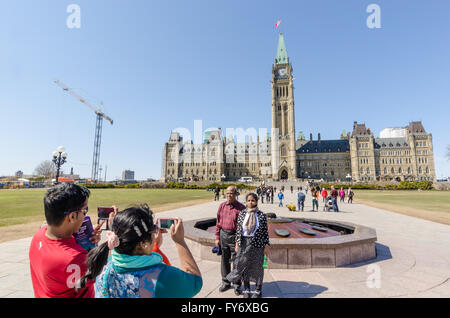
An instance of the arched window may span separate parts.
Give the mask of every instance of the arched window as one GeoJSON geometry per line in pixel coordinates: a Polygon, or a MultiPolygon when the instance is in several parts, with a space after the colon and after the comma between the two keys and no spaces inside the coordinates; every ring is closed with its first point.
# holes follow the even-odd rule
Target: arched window
{"type": "Polygon", "coordinates": [[[286,146],[284,145],[282,145],[281,150],[281,156],[286,156],[287,155],[286,146]]]}
{"type": "Polygon", "coordinates": [[[386,175],[387,174],[387,170],[385,166],[384,168],[384,174],[386,175]]]}
{"type": "Polygon", "coordinates": [[[402,172],[402,171],[401,167],[399,167],[398,172],[400,175],[402,172]]]}
{"type": "Polygon", "coordinates": [[[408,167],[408,174],[411,174],[411,169],[412,168],[408,167]]]}
{"type": "Polygon", "coordinates": [[[395,172],[394,173],[394,168],[392,166],[391,171],[391,173],[394,174],[395,172]]]}
{"type": "Polygon", "coordinates": [[[425,172],[427,174],[429,174],[429,168],[427,166],[425,172]]]}
{"type": "Polygon", "coordinates": [[[422,174],[422,169],[423,168],[419,167],[419,174],[422,174]]]}

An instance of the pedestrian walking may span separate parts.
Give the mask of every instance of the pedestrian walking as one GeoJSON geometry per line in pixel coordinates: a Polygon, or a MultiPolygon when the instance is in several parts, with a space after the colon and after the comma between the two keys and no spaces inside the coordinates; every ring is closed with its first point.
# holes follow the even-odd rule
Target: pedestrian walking
{"type": "Polygon", "coordinates": [[[338,191],[333,187],[335,186],[331,186],[331,194],[333,209],[334,212],[339,212],[339,209],[337,203],[338,191]]]}
{"type": "Polygon", "coordinates": [[[284,195],[282,191],[280,190],[278,194],[279,202],[279,207],[281,206],[282,208],[283,204],[282,201],[284,197],[284,195]]]}
{"type": "Polygon", "coordinates": [[[274,198],[274,189],[272,188],[271,187],[270,192],[271,204],[273,204],[274,198]]]}
{"type": "Polygon", "coordinates": [[[218,201],[219,199],[220,194],[220,190],[218,186],[215,188],[214,194],[215,192],[214,201],[218,201]]]}
{"type": "Polygon", "coordinates": [[[351,188],[352,187],[349,187],[348,192],[348,203],[352,203],[353,201],[354,192],[353,191],[351,188]]]}
{"type": "Polygon", "coordinates": [[[299,190],[296,195],[297,196],[298,206],[298,211],[303,211],[304,209],[304,202],[306,197],[304,193],[301,191],[302,189],[300,186],[299,190]]]}
{"type": "Polygon", "coordinates": [[[261,203],[264,203],[264,197],[265,187],[262,187],[261,190],[261,196],[260,194],[261,199],[261,203]]]}
{"type": "Polygon", "coordinates": [[[319,204],[318,206],[318,201],[317,192],[315,188],[312,188],[311,190],[312,202],[313,210],[311,211],[315,211],[315,207],[317,208],[317,212],[318,212],[319,204]]]}
{"type": "Polygon", "coordinates": [[[340,200],[340,202],[345,202],[345,192],[342,186],[339,192],[340,200]]]}
{"type": "Polygon", "coordinates": [[[321,194],[323,198],[323,202],[326,203],[327,198],[328,194],[327,190],[324,188],[322,188],[322,192],[321,194]]]}

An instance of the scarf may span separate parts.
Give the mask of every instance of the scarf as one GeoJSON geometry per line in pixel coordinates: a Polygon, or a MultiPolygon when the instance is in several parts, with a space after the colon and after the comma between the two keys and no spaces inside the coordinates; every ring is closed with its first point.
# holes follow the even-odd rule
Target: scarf
{"type": "Polygon", "coordinates": [[[112,266],[116,272],[120,274],[122,273],[136,271],[143,268],[155,265],[162,263],[162,257],[160,254],[153,252],[149,255],[137,255],[133,256],[125,254],[121,254],[116,252],[114,248],[111,252],[111,263],[109,263],[104,275],[101,293],[104,298],[110,298],[108,287],[108,277],[112,266]]]}
{"type": "Polygon", "coordinates": [[[116,272],[121,273],[129,271],[138,270],[141,268],[143,268],[155,265],[162,263],[162,257],[160,254],[153,252],[149,255],[135,255],[133,256],[125,254],[121,254],[112,249],[111,253],[111,257],[112,263],[116,272]]]}
{"type": "Polygon", "coordinates": [[[258,209],[256,206],[255,208],[249,209],[247,209],[247,213],[250,214],[245,225],[244,223],[244,226],[246,229],[248,233],[253,233],[254,230],[256,225],[256,219],[255,221],[256,215],[256,211],[257,213],[258,209]]]}

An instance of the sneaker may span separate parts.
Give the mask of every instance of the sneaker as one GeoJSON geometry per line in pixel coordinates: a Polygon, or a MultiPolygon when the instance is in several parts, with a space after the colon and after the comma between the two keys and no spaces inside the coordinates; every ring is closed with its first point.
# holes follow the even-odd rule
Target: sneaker
{"type": "Polygon", "coordinates": [[[243,293],[243,298],[251,298],[251,291],[249,290],[244,290],[243,293]]]}
{"type": "Polygon", "coordinates": [[[222,284],[219,289],[220,292],[223,292],[231,288],[231,284],[230,283],[222,282],[222,284]]]}
{"type": "Polygon", "coordinates": [[[255,290],[252,295],[251,298],[261,298],[261,291],[257,290],[255,290]]]}

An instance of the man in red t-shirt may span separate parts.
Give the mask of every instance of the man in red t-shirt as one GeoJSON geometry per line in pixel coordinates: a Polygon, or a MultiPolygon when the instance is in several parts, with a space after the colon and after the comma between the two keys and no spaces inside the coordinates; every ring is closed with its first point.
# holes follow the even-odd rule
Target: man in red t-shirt
{"type": "MultiPolygon", "coordinates": [[[[52,187],[47,193],[44,199],[45,214],[47,225],[38,230],[32,239],[29,251],[31,277],[35,296],[37,298],[94,298],[94,292],[93,281],[88,283],[85,289],[77,289],[79,279],[85,274],[87,268],[86,264],[87,252],[78,244],[73,236],[79,229],[88,210],[88,200],[90,193],[88,189],[69,183],[63,183],[52,187]]],[[[95,229],[94,234],[90,239],[95,245],[100,239],[100,229],[101,223],[95,229]]]]}

